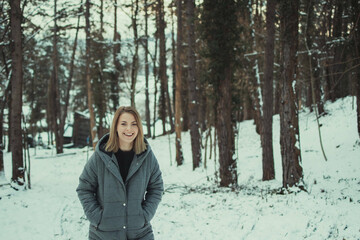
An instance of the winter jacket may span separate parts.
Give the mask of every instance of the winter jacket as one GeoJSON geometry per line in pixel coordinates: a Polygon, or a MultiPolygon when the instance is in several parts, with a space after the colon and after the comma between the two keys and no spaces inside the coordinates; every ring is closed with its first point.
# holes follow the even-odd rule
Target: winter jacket
{"type": "Polygon", "coordinates": [[[95,151],[86,164],[79,178],[79,184],[76,190],[86,216],[90,222],[89,239],[106,240],[127,240],[134,239],[149,240],[154,239],[150,222],[155,213],[163,193],[163,182],[161,173],[158,162],[146,140],[147,148],[143,153],[134,156],[125,183],[121,177],[116,157],[114,153],[105,151],[105,145],[110,135],[105,135],[97,144],[95,151]]]}

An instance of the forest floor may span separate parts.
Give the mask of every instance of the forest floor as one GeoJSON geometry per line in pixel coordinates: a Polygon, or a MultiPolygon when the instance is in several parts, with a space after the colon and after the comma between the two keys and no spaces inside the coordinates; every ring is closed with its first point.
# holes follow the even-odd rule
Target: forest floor
{"type": "MultiPolygon", "coordinates": [[[[214,160],[214,154],[207,153],[207,168],[201,167],[192,172],[190,137],[188,133],[183,133],[183,148],[185,161],[183,166],[177,167],[174,161],[175,155],[174,135],[148,139],[160,164],[165,185],[165,192],[155,217],[152,222],[156,240],[202,240],[225,239],[229,240],[254,239],[360,239],[360,150],[359,137],[357,132],[355,99],[349,97],[325,105],[328,114],[320,118],[322,135],[327,161],[324,160],[320,146],[315,116],[306,109],[300,113],[301,148],[305,187],[307,192],[293,188],[292,193],[278,194],[282,183],[282,175],[279,136],[279,115],[274,116],[273,133],[276,180],[262,182],[262,153],[259,136],[252,121],[239,122],[239,135],[236,140],[238,181],[237,189],[220,188],[216,186],[216,176],[215,171],[219,165],[214,160]]],[[[79,149],[66,149],[64,154],[56,155],[54,149],[30,149],[31,165],[31,189],[16,191],[8,185],[0,186],[0,239],[13,240],[87,239],[89,225],[75,192],[78,182],[78,178],[92,150],[87,148],[79,149]]],[[[7,183],[11,177],[11,155],[5,152],[5,178],[1,181],[7,183]]],[[[205,150],[203,150],[203,161],[205,161],[205,150]]]]}

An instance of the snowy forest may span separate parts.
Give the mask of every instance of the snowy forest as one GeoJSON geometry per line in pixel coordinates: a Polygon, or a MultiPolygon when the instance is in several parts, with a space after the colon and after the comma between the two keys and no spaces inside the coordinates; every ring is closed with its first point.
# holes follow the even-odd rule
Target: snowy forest
{"type": "Polygon", "coordinates": [[[140,113],[145,134],[159,161],[165,184],[164,196],[153,222],[155,239],[360,239],[360,177],[360,1],[356,0],[221,0],[83,0],[79,1],[57,0],[0,0],[0,239],[87,239],[88,226],[75,192],[81,170],[101,137],[109,131],[113,114],[119,106],[134,106],[140,113]]]}

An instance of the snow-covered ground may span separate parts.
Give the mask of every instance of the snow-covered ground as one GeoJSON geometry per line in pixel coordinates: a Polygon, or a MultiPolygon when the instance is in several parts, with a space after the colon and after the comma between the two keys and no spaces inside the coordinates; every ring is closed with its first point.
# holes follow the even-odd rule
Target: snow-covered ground
{"type": "MultiPolygon", "coordinates": [[[[283,195],[276,194],[282,183],[282,176],[279,137],[279,117],[274,115],[274,151],[276,179],[268,182],[261,182],[262,172],[260,140],[252,121],[239,123],[239,137],[237,141],[238,171],[238,189],[234,191],[226,188],[217,188],[214,183],[216,179],[214,172],[218,165],[214,166],[214,159],[207,159],[207,169],[202,168],[192,171],[190,137],[188,133],[183,133],[183,147],[185,158],[185,164],[178,168],[174,162],[175,152],[174,135],[160,137],[149,141],[160,163],[166,190],[156,215],[152,222],[156,240],[166,240],[259,239],[360,239],[360,147],[356,121],[356,111],[353,107],[354,98],[349,97],[325,106],[330,113],[320,119],[324,148],[328,161],[324,160],[320,147],[315,117],[307,110],[300,113],[301,146],[305,186],[308,192],[301,191],[283,195]]],[[[75,191],[80,174],[88,156],[92,153],[91,149],[65,149],[65,154],[56,157],[54,150],[37,149],[35,154],[34,149],[30,149],[31,161],[31,181],[32,189],[15,191],[7,185],[0,187],[0,240],[14,240],[87,239],[88,225],[75,191]]],[[[5,153],[5,176],[8,181],[11,176],[11,154],[5,153]]]]}

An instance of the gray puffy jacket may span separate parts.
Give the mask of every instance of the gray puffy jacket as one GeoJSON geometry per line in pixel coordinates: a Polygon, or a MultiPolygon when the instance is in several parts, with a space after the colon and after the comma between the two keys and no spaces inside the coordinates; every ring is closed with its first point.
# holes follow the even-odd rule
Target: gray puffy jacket
{"type": "Polygon", "coordinates": [[[155,213],[163,193],[163,182],[159,165],[151,149],[149,144],[147,144],[147,150],[138,155],[135,154],[128,173],[127,179],[124,183],[119,171],[118,164],[114,153],[104,151],[109,135],[105,135],[97,144],[95,151],[86,164],[79,179],[79,184],[76,190],[86,216],[90,222],[89,239],[109,240],[114,239],[118,240],[135,239],[147,240],[154,239],[150,222],[155,213]]]}

